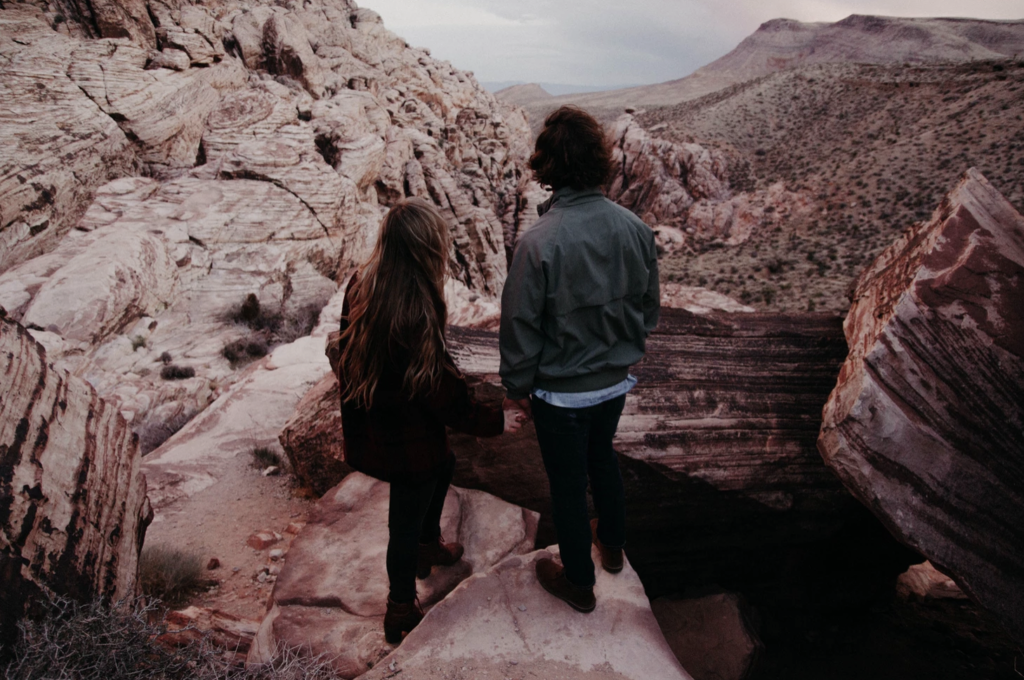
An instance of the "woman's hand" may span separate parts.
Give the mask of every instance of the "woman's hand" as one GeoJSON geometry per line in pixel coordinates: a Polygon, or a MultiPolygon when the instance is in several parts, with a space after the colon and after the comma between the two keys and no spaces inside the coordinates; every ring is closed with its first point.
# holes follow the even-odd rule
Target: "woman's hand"
{"type": "Polygon", "coordinates": [[[513,433],[519,430],[524,422],[529,419],[526,413],[518,409],[507,409],[503,411],[504,413],[504,434],[513,433]]]}

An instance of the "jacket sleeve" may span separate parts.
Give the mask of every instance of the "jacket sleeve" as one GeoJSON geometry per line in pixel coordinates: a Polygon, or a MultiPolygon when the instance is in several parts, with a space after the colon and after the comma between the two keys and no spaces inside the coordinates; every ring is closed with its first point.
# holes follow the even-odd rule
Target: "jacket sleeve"
{"type": "Polygon", "coordinates": [[[503,292],[499,342],[501,360],[499,372],[509,399],[521,399],[530,395],[544,344],[542,321],[545,305],[546,275],[538,246],[522,240],[515,251],[503,292]]]}
{"type": "Polygon", "coordinates": [[[476,401],[470,396],[468,386],[464,377],[456,368],[450,356],[445,355],[451,369],[444,371],[439,389],[422,399],[423,407],[440,421],[454,429],[477,437],[488,437],[502,434],[504,427],[504,414],[500,406],[489,406],[476,401]]]}
{"type": "Polygon", "coordinates": [[[651,235],[650,254],[648,264],[648,286],[643,296],[642,302],[645,330],[647,335],[651,334],[657,325],[660,314],[660,293],[659,272],[657,256],[657,250],[654,243],[653,232],[651,235]]]}

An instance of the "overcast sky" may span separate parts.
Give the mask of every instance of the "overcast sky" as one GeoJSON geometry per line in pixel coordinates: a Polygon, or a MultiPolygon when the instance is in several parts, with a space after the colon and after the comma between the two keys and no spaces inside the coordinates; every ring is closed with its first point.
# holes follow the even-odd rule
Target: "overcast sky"
{"type": "Polygon", "coordinates": [[[655,83],[682,77],[730,51],[737,43],[768,19],[783,17],[809,22],[839,20],[853,13],[898,16],[967,16],[990,19],[1024,19],[1024,3],[1018,0],[877,0],[870,2],[845,2],[841,0],[357,0],[358,4],[380,13],[387,27],[417,47],[429,47],[433,56],[451,61],[457,68],[474,71],[479,81],[519,81],[608,86],[655,83]]]}

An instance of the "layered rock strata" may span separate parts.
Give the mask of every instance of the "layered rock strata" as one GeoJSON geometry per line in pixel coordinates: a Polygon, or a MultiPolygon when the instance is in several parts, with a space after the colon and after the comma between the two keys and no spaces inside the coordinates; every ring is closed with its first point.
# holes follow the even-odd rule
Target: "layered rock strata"
{"type": "MultiPolygon", "coordinates": [[[[822,314],[779,315],[717,312],[699,316],[680,310],[663,309],[660,325],[648,339],[646,358],[631,370],[640,381],[629,394],[615,441],[626,487],[628,555],[652,596],[682,591],[699,582],[737,590],[761,602],[772,601],[789,605],[860,604],[866,596],[883,592],[914,559],[846,492],[815,449],[821,411],[847,351],[839,317],[822,314]]],[[[457,459],[456,484],[482,489],[542,513],[539,541],[554,541],[547,481],[531,425],[518,435],[493,439],[453,436],[457,459]]],[[[461,368],[481,381],[479,396],[499,400],[497,337],[484,331],[451,330],[452,353],[461,368]]]]}
{"type": "Polygon", "coordinates": [[[0,317],[0,452],[0,643],[12,643],[17,619],[25,615],[36,598],[60,595],[84,601],[99,597],[115,600],[135,595],[139,553],[151,514],[135,438],[126,421],[86,383],[49,366],[44,349],[23,327],[0,317]]]}
{"type": "MultiPolygon", "coordinates": [[[[778,315],[715,312],[700,317],[684,310],[664,309],[661,323],[648,341],[648,356],[633,369],[640,382],[629,395],[616,440],[627,490],[629,557],[652,595],[681,591],[694,583],[713,583],[749,594],[785,600],[828,598],[849,603],[886,587],[913,561],[849,495],[821,459],[815,447],[822,409],[846,353],[840,319],[826,314],[778,315]],[[829,585],[840,575],[846,590],[829,585]]],[[[547,481],[531,423],[518,433],[488,440],[453,433],[451,442],[457,458],[456,484],[483,490],[541,513],[540,542],[555,541],[547,481]]],[[[318,414],[293,418],[291,455],[321,470],[341,468],[340,413],[327,378],[317,396],[318,414]]],[[[450,349],[459,367],[471,377],[478,398],[499,403],[503,395],[497,373],[499,361],[496,333],[452,327],[449,333],[450,349]]]]}
{"type": "Polygon", "coordinates": [[[444,600],[434,607],[397,649],[361,677],[367,680],[382,680],[400,672],[411,677],[437,679],[461,676],[461,671],[472,669],[473,677],[535,677],[586,680],[685,680],[691,677],[678,662],[660,630],[639,578],[628,563],[620,574],[612,575],[599,569],[595,589],[597,609],[583,616],[542,589],[535,576],[535,564],[539,558],[557,556],[557,546],[525,555],[510,557],[490,568],[467,579],[444,600]]]}
{"type": "MultiPolygon", "coordinates": [[[[342,677],[351,678],[361,674],[392,650],[383,637],[383,620],[389,591],[385,565],[388,537],[387,521],[390,485],[355,472],[322,497],[312,517],[293,542],[270,599],[268,611],[250,651],[249,663],[268,663],[280,645],[304,648],[313,654],[333,656],[335,669],[342,677]]],[[[537,513],[512,505],[486,493],[452,487],[447,496],[440,526],[445,540],[462,542],[466,551],[461,561],[450,567],[435,567],[427,579],[417,581],[419,601],[424,608],[436,604],[471,574],[482,572],[507,557],[531,551],[536,535],[537,513]]]]}
{"type": "Polygon", "coordinates": [[[503,283],[506,265],[505,234],[514,239],[522,214],[527,128],[523,113],[499,103],[471,77],[386,31],[378,15],[346,0],[323,0],[295,7],[211,0],[197,4],[98,2],[58,10],[44,2],[0,9],[0,53],[2,60],[0,129],[15,142],[0,149],[0,303],[46,346],[51,359],[93,383],[104,398],[115,398],[134,424],[181,419],[206,407],[240,376],[240,365],[303,333],[352,268],[368,256],[384,211],[398,199],[415,195],[435,204],[451,223],[454,312],[470,306],[469,318],[493,306],[503,283]],[[236,312],[250,293],[258,299],[264,316],[242,324],[236,312]]]}
{"type": "Polygon", "coordinates": [[[860,276],[845,326],[850,352],[827,404],[818,445],[825,460],[850,490],[902,541],[920,551],[974,599],[997,615],[1018,640],[1024,640],[1024,535],[1020,518],[1024,512],[1024,328],[1024,219],[979,173],[970,169],[928,222],[913,226],[860,276]]]}

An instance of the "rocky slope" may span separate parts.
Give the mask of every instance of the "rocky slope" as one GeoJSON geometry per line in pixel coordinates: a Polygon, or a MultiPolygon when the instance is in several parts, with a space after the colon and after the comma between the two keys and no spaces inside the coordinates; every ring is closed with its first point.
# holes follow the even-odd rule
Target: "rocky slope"
{"type": "Polygon", "coordinates": [[[6,104],[0,116],[0,129],[15,142],[0,151],[0,304],[46,345],[50,358],[93,383],[103,396],[115,399],[140,433],[171,420],[182,422],[217,398],[240,375],[246,363],[307,332],[353,266],[366,258],[386,207],[403,196],[419,196],[437,204],[452,225],[453,309],[487,310],[500,293],[506,265],[505,235],[517,232],[527,134],[522,114],[496,101],[470,77],[387,32],[377,15],[346,0],[327,0],[289,9],[272,3],[216,1],[192,5],[134,2],[51,5],[43,2],[0,7],[0,83],[6,104]]]}
{"type": "MultiPolygon", "coordinates": [[[[335,657],[332,663],[341,677],[352,678],[372,667],[394,649],[384,641],[383,622],[388,592],[385,564],[388,540],[387,520],[390,485],[355,472],[321,498],[310,519],[290,547],[268,603],[267,612],[249,655],[249,663],[269,663],[281,644],[335,657]]],[[[519,508],[484,492],[453,488],[448,492],[441,520],[442,536],[465,545],[466,553],[458,563],[447,568],[435,567],[427,579],[417,580],[418,599],[423,607],[435,606],[466,578],[485,571],[508,556],[531,552],[536,535],[537,513],[519,508]]]]}
{"type": "Polygon", "coordinates": [[[972,169],[945,200],[932,220],[911,230],[884,252],[860,278],[845,328],[851,351],[826,406],[819,444],[823,457],[851,491],[882,519],[890,531],[956,579],[968,594],[998,615],[1018,641],[1024,640],[1024,595],[1019,588],[1024,570],[1020,518],[1024,505],[1022,477],[1024,408],[1024,219],[980,174],[972,169]]]}
{"type": "MultiPolygon", "coordinates": [[[[827,309],[842,313],[849,305],[845,294],[862,268],[910,224],[927,218],[946,190],[967,167],[977,166],[1017,209],[1024,206],[1024,64],[1003,61],[958,65],[884,66],[824,65],[792,70],[748,82],[693,102],[645,113],[635,118],[656,144],[697,144],[724,158],[724,178],[734,199],[745,194],[752,205],[773,192],[784,199],[765,205],[761,218],[750,220],[757,235],[740,244],[721,231],[696,232],[662,262],[663,277],[690,285],[702,285],[763,309],[827,309]],[[768,209],[789,212],[781,220],[768,209]]],[[[688,211],[678,211],[679,220],[689,220],[688,211]]],[[[671,224],[671,211],[663,220],[671,224]]]]}
{"type": "Polygon", "coordinates": [[[658,84],[597,93],[544,97],[534,85],[517,86],[498,93],[499,98],[506,98],[527,108],[534,134],[538,132],[547,113],[564,104],[580,105],[607,123],[612,121],[626,108],[662,107],[696,99],[736,84],[784,70],[817,64],[846,63],[904,65],[1008,59],[1024,53],[1024,21],[989,21],[969,19],[912,18],[852,15],[836,23],[805,23],[787,19],[774,19],[763,24],[728,54],[681,79],[658,84]]]}
{"type": "Polygon", "coordinates": [[[99,597],[117,600],[134,596],[137,592],[138,560],[147,525],[152,518],[135,437],[114,406],[99,398],[92,386],[49,365],[45,350],[22,326],[0,316],[0,458],[0,645],[7,646],[14,640],[16,621],[54,594],[84,601],[99,597]]]}

